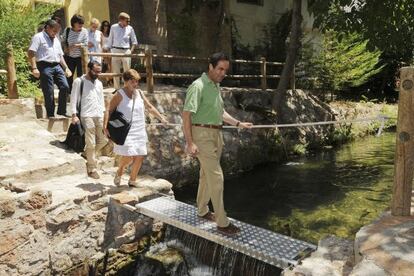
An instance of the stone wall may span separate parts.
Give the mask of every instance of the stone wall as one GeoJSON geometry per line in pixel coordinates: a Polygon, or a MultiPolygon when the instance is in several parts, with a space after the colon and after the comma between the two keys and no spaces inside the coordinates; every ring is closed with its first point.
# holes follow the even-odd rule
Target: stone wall
{"type": "MultiPolygon", "coordinates": [[[[223,130],[225,145],[222,158],[222,164],[225,174],[231,174],[250,169],[263,163],[280,161],[284,159],[292,146],[303,143],[322,145],[333,129],[329,126],[294,129],[259,129],[245,130],[227,129],[223,130]]],[[[226,111],[237,119],[262,124],[288,123],[310,121],[323,121],[333,118],[333,114],[330,108],[312,96],[302,91],[289,92],[287,104],[282,108],[283,116],[272,112],[271,107],[273,91],[265,92],[256,89],[222,88],[226,111]]],[[[142,172],[167,179],[173,183],[175,187],[196,181],[198,177],[198,166],[196,160],[187,156],[184,151],[185,141],[181,127],[157,127],[149,125],[147,129],[149,136],[148,155],[143,165],[142,172]]],[[[181,114],[185,96],[185,89],[165,86],[159,89],[157,93],[147,95],[151,102],[161,111],[166,114],[170,122],[180,124],[182,123],[181,114]]]]}
{"type": "MultiPolygon", "coordinates": [[[[136,197],[123,193],[111,197],[102,193],[96,193],[82,197],[78,197],[69,191],[68,198],[73,197],[58,204],[54,203],[52,192],[42,189],[29,191],[21,196],[0,187],[0,275],[95,275],[88,274],[89,266],[95,267],[101,271],[108,272],[115,272],[106,275],[115,275],[118,269],[133,261],[138,254],[138,250],[149,237],[157,234],[161,229],[155,223],[156,230],[151,219],[127,208],[123,204],[134,204],[155,196],[154,192],[146,192],[146,196],[140,198],[139,191],[136,197]],[[109,257],[103,266],[103,260],[109,257]]],[[[169,188],[163,184],[164,188],[160,188],[159,192],[168,193],[169,188]]]]}

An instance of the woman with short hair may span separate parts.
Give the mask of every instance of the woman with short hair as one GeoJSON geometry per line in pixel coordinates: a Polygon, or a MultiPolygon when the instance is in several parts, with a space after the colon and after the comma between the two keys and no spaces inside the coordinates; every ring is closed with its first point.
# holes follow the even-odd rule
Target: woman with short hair
{"type": "MultiPolygon", "coordinates": [[[[77,14],[72,16],[70,21],[71,27],[66,28],[63,34],[62,43],[64,47],[65,56],[65,60],[70,70],[74,75],[75,71],[78,78],[83,75],[81,56],[81,47],[88,45],[88,31],[83,27],[84,23],[84,16],[77,14]]],[[[73,75],[68,78],[68,82],[71,92],[73,80],[73,75]]]]}
{"type": "MultiPolygon", "coordinates": [[[[94,18],[92,18],[90,24],[90,28],[88,32],[88,51],[92,53],[102,53],[103,43],[103,36],[102,32],[98,29],[100,23],[98,19],[94,18]]],[[[90,60],[95,60],[99,62],[100,63],[102,63],[102,57],[91,56],[90,60]]]]}
{"type": "Polygon", "coordinates": [[[124,114],[125,118],[132,118],[132,124],[125,141],[123,145],[114,145],[114,152],[121,156],[116,174],[114,180],[114,184],[119,186],[121,182],[121,178],[125,168],[131,164],[130,176],[128,185],[132,187],[137,187],[137,183],[136,179],[144,158],[147,154],[147,145],[148,139],[146,131],[145,114],[145,109],[156,117],[164,124],[169,123],[166,119],[148,100],[140,89],[138,89],[140,76],[138,72],[132,68],[123,73],[124,87],[118,90],[111,100],[109,106],[108,111],[104,125],[106,134],[110,139],[107,127],[108,119],[113,111],[116,110],[124,114]]]}

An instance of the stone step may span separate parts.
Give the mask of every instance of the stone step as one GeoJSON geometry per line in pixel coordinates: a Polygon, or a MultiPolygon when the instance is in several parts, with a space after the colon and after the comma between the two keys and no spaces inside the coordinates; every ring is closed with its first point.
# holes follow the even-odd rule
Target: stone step
{"type": "MultiPolygon", "coordinates": [[[[36,118],[41,119],[45,119],[47,118],[47,114],[46,109],[44,103],[40,104],[41,103],[36,103],[34,109],[36,118]]],[[[67,114],[71,115],[71,107],[70,103],[65,104],[67,105],[66,110],[67,110],[67,114]]],[[[55,111],[57,110],[58,106],[58,99],[59,98],[55,97],[55,111]]]]}
{"type": "Polygon", "coordinates": [[[138,179],[138,187],[130,187],[127,185],[128,181],[128,176],[124,175],[120,186],[114,186],[113,181],[115,170],[99,171],[100,179],[95,179],[89,178],[86,174],[75,174],[56,177],[43,182],[33,183],[20,183],[20,189],[23,185],[27,192],[18,194],[15,198],[23,198],[28,196],[31,192],[40,190],[44,192],[50,192],[52,201],[50,207],[53,208],[65,202],[69,201],[78,204],[85,201],[90,202],[94,201],[105,196],[114,196],[122,193],[115,198],[122,198],[122,195],[128,198],[133,198],[134,203],[147,200],[158,195],[158,193],[168,194],[172,187],[172,184],[165,180],[161,179],[156,179],[150,176],[140,176],[138,179]]]}
{"type": "Polygon", "coordinates": [[[0,172],[0,183],[5,184],[12,182],[22,182],[26,183],[33,182],[41,182],[54,177],[86,171],[84,159],[78,154],[66,150],[59,142],[56,137],[33,121],[6,122],[0,122],[0,128],[8,131],[0,131],[0,162],[2,165],[0,172]]]}
{"type": "Polygon", "coordinates": [[[59,117],[58,118],[46,119],[45,118],[37,119],[37,123],[46,129],[50,132],[55,134],[66,133],[68,129],[71,122],[71,118],[59,117]]]}

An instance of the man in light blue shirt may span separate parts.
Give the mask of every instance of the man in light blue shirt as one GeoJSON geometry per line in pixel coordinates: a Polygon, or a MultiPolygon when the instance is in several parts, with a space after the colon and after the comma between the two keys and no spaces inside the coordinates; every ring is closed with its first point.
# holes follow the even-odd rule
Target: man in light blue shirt
{"type": "Polygon", "coordinates": [[[40,79],[40,83],[44,98],[48,118],[54,117],[55,104],[54,101],[54,84],[55,82],[59,89],[59,97],[57,114],[64,116],[69,117],[66,113],[66,104],[69,88],[67,80],[65,76],[71,76],[71,72],[68,67],[63,57],[63,53],[60,41],[56,35],[59,34],[60,26],[56,21],[50,19],[45,23],[45,27],[43,31],[38,33],[33,36],[28,52],[29,61],[33,76],[40,79]]]}
{"type": "MultiPolygon", "coordinates": [[[[137,45],[137,39],[133,27],[129,25],[130,17],[127,13],[121,12],[119,15],[119,22],[111,26],[110,33],[108,39],[107,45],[105,45],[105,48],[110,49],[112,53],[121,53],[128,54],[132,53],[137,45]]],[[[130,69],[131,63],[131,57],[125,57],[121,58],[117,57],[112,57],[112,73],[121,73],[121,65],[124,72],[130,69]]],[[[114,77],[114,87],[118,90],[120,87],[120,77],[114,77]]]]}

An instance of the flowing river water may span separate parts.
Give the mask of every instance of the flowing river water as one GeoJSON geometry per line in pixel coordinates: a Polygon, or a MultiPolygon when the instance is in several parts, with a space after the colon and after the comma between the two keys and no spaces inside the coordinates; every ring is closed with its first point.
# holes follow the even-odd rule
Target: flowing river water
{"type": "MultiPolygon", "coordinates": [[[[232,178],[226,178],[224,195],[225,207],[229,216],[245,222],[300,239],[317,244],[318,240],[329,234],[352,239],[357,231],[364,225],[369,223],[390,206],[395,144],[395,133],[385,133],[379,137],[369,137],[335,148],[326,149],[320,152],[303,157],[290,160],[284,164],[269,164],[258,166],[254,170],[232,178]]],[[[185,255],[205,259],[207,250],[200,240],[176,233],[169,236],[161,247],[177,249],[177,244],[188,251],[185,255]]],[[[221,260],[210,262],[210,267],[199,265],[206,260],[199,260],[192,265],[197,273],[182,273],[167,275],[239,275],[233,270],[229,273],[226,266],[219,266],[221,260]]],[[[177,200],[195,204],[197,184],[174,191],[177,200]]],[[[267,275],[264,265],[255,263],[248,264],[255,272],[247,275],[267,275]]],[[[232,256],[233,262],[237,262],[236,257],[232,256]]],[[[276,275],[273,271],[270,275],[276,275]]]]}
{"type": "MultiPolygon", "coordinates": [[[[352,239],[357,230],[377,217],[380,213],[390,206],[395,144],[395,133],[385,133],[379,137],[369,137],[344,145],[337,149],[328,149],[305,157],[292,160],[284,164],[268,164],[260,166],[251,171],[230,179],[225,179],[225,206],[229,216],[245,222],[300,239],[315,243],[325,235],[331,234],[352,239]]],[[[185,189],[175,191],[176,200],[195,204],[196,184],[185,189]]]]}

